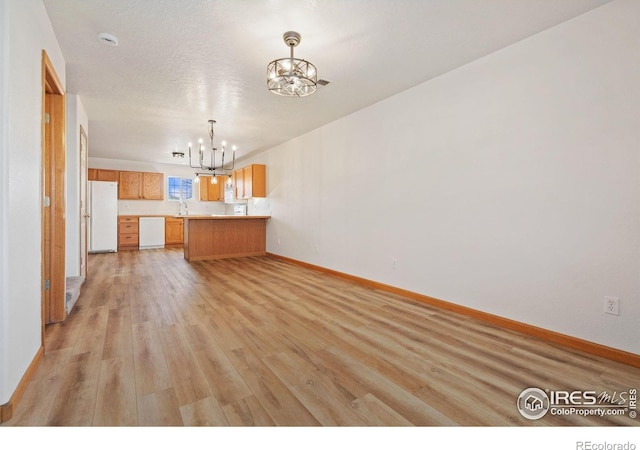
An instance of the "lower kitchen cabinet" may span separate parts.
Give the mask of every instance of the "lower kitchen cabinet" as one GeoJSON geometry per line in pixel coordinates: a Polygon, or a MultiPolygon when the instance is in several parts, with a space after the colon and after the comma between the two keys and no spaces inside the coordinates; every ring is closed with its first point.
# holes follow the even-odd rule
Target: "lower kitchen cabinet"
{"type": "Polygon", "coordinates": [[[181,246],[183,243],[183,218],[167,217],[165,219],[165,246],[181,246]]]}
{"type": "Polygon", "coordinates": [[[119,216],[118,221],[118,250],[137,250],[139,245],[139,224],[137,216],[119,216]]]}

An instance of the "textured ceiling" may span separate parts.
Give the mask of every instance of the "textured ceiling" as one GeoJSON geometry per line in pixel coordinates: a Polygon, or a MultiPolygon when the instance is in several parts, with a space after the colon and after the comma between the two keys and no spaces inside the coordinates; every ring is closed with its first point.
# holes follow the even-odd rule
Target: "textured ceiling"
{"type": "Polygon", "coordinates": [[[264,150],[465,64],[610,1],[604,0],[205,0],[43,0],[67,63],[67,92],[79,95],[89,117],[90,155],[95,157],[173,163],[172,151],[186,151],[187,141],[208,140],[207,119],[216,119],[216,146],[223,139],[238,146],[238,157],[264,150]],[[266,65],[273,59],[289,56],[281,35],[288,30],[300,31],[303,40],[295,50],[296,57],[307,59],[317,66],[319,78],[331,82],[312,96],[299,99],[279,97],[266,91],[266,65]],[[120,42],[116,47],[106,46],[97,39],[100,32],[114,34],[120,42]]]}

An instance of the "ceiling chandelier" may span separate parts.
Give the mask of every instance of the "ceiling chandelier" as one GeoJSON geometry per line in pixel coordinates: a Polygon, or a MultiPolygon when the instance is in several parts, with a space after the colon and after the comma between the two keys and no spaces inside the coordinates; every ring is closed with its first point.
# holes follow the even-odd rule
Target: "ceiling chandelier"
{"type": "Polygon", "coordinates": [[[267,67],[267,84],[270,91],[278,95],[292,97],[303,97],[313,94],[317,89],[317,74],[316,67],[311,63],[302,59],[294,58],[294,49],[300,42],[302,36],[298,33],[293,31],[289,31],[283,34],[284,43],[290,47],[290,58],[285,58],[277,59],[269,63],[267,67]]]}
{"type": "Polygon", "coordinates": [[[207,172],[196,172],[195,182],[198,183],[200,175],[207,175],[212,177],[211,182],[217,185],[217,176],[231,176],[230,172],[234,169],[236,146],[232,147],[232,162],[225,167],[225,158],[226,142],[222,140],[220,152],[220,158],[217,157],[218,149],[213,145],[214,135],[214,125],[216,121],[212,119],[209,120],[210,154],[209,163],[205,165],[205,150],[203,140],[199,138],[198,157],[198,164],[194,165],[192,157],[192,146],[191,141],[188,145],[189,164],[191,168],[199,169],[207,172]],[[220,159],[220,164],[216,165],[218,159],[220,159]]]}

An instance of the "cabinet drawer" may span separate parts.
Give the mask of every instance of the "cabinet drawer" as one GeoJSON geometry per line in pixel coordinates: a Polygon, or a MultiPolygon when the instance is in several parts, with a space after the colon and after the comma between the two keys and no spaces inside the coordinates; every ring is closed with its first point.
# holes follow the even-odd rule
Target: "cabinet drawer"
{"type": "Polygon", "coordinates": [[[127,223],[133,223],[137,224],[138,222],[138,217],[124,217],[120,216],[119,218],[119,222],[120,224],[127,223]]]}
{"type": "Polygon", "coordinates": [[[138,233],[138,224],[137,222],[135,223],[120,223],[119,230],[120,233],[138,233]]]}
{"type": "Polygon", "coordinates": [[[119,245],[123,246],[130,245],[137,245],[139,241],[138,239],[138,235],[137,233],[135,234],[119,234],[119,238],[118,239],[119,245]]]}

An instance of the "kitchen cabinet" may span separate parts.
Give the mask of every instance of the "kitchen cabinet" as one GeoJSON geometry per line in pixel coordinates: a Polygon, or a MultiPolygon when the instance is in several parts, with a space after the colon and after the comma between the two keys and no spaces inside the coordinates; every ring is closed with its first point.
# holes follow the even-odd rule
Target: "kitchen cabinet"
{"type": "Polygon", "coordinates": [[[235,198],[240,199],[248,199],[252,197],[266,197],[266,166],[259,164],[253,164],[233,172],[233,181],[235,189],[235,198]]]}
{"type": "Polygon", "coordinates": [[[184,233],[183,232],[183,218],[165,217],[165,246],[178,246],[183,244],[184,233]]]}
{"type": "Polygon", "coordinates": [[[234,188],[235,199],[248,199],[254,197],[266,197],[266,166],[261,164],[253,164],[232,172],[232,181],[234,188]]]}
{"type": "Polygon", "coordinates": [[[253,197],[266,197],[266,166],[259,164],[253,164],[243,168],[243,197],[238,197],[247,199],[253,197]]]}
{"type": "Polygon", "coordinates": [[[266,254],[266,223],[271,216],[184,216],[184,256],[186,260],[192,261],[244,257],[251,256],[260,256],[266,254]]]}
{"type": "Polygon", "coordinates": [[[114,170],[102,169],[88,168],[88,181],[101,181],[118,182],[118,171],[114,170]]]}
{"type": "Polygon", "coordinates": [[[201,175],[199,178],[199,185],[200,201],[223,201],[224,199],[225,184],[228,180],[228,176],[217,176],[217,183],[212,183],[212,176],[205,176],[201,175]]]}
{"type": "Polygon", "coordinates": [[[244,199],[244,192],[243,169],[239,169],[234,171],[232,175],[235,194],[236,199],[244,199]]]}
{"type": "Polygon", "coordinates": [[[118,198],[130,200],[164,200],[164,173],[143,172],[119,171],[119,178],[118,198]]]}
{"type": "Polygon", "coordinates": [[[136,216],[119,216],[118,221],[118,250],[137,250],[139,245],[139,218],[136,216]]]}

